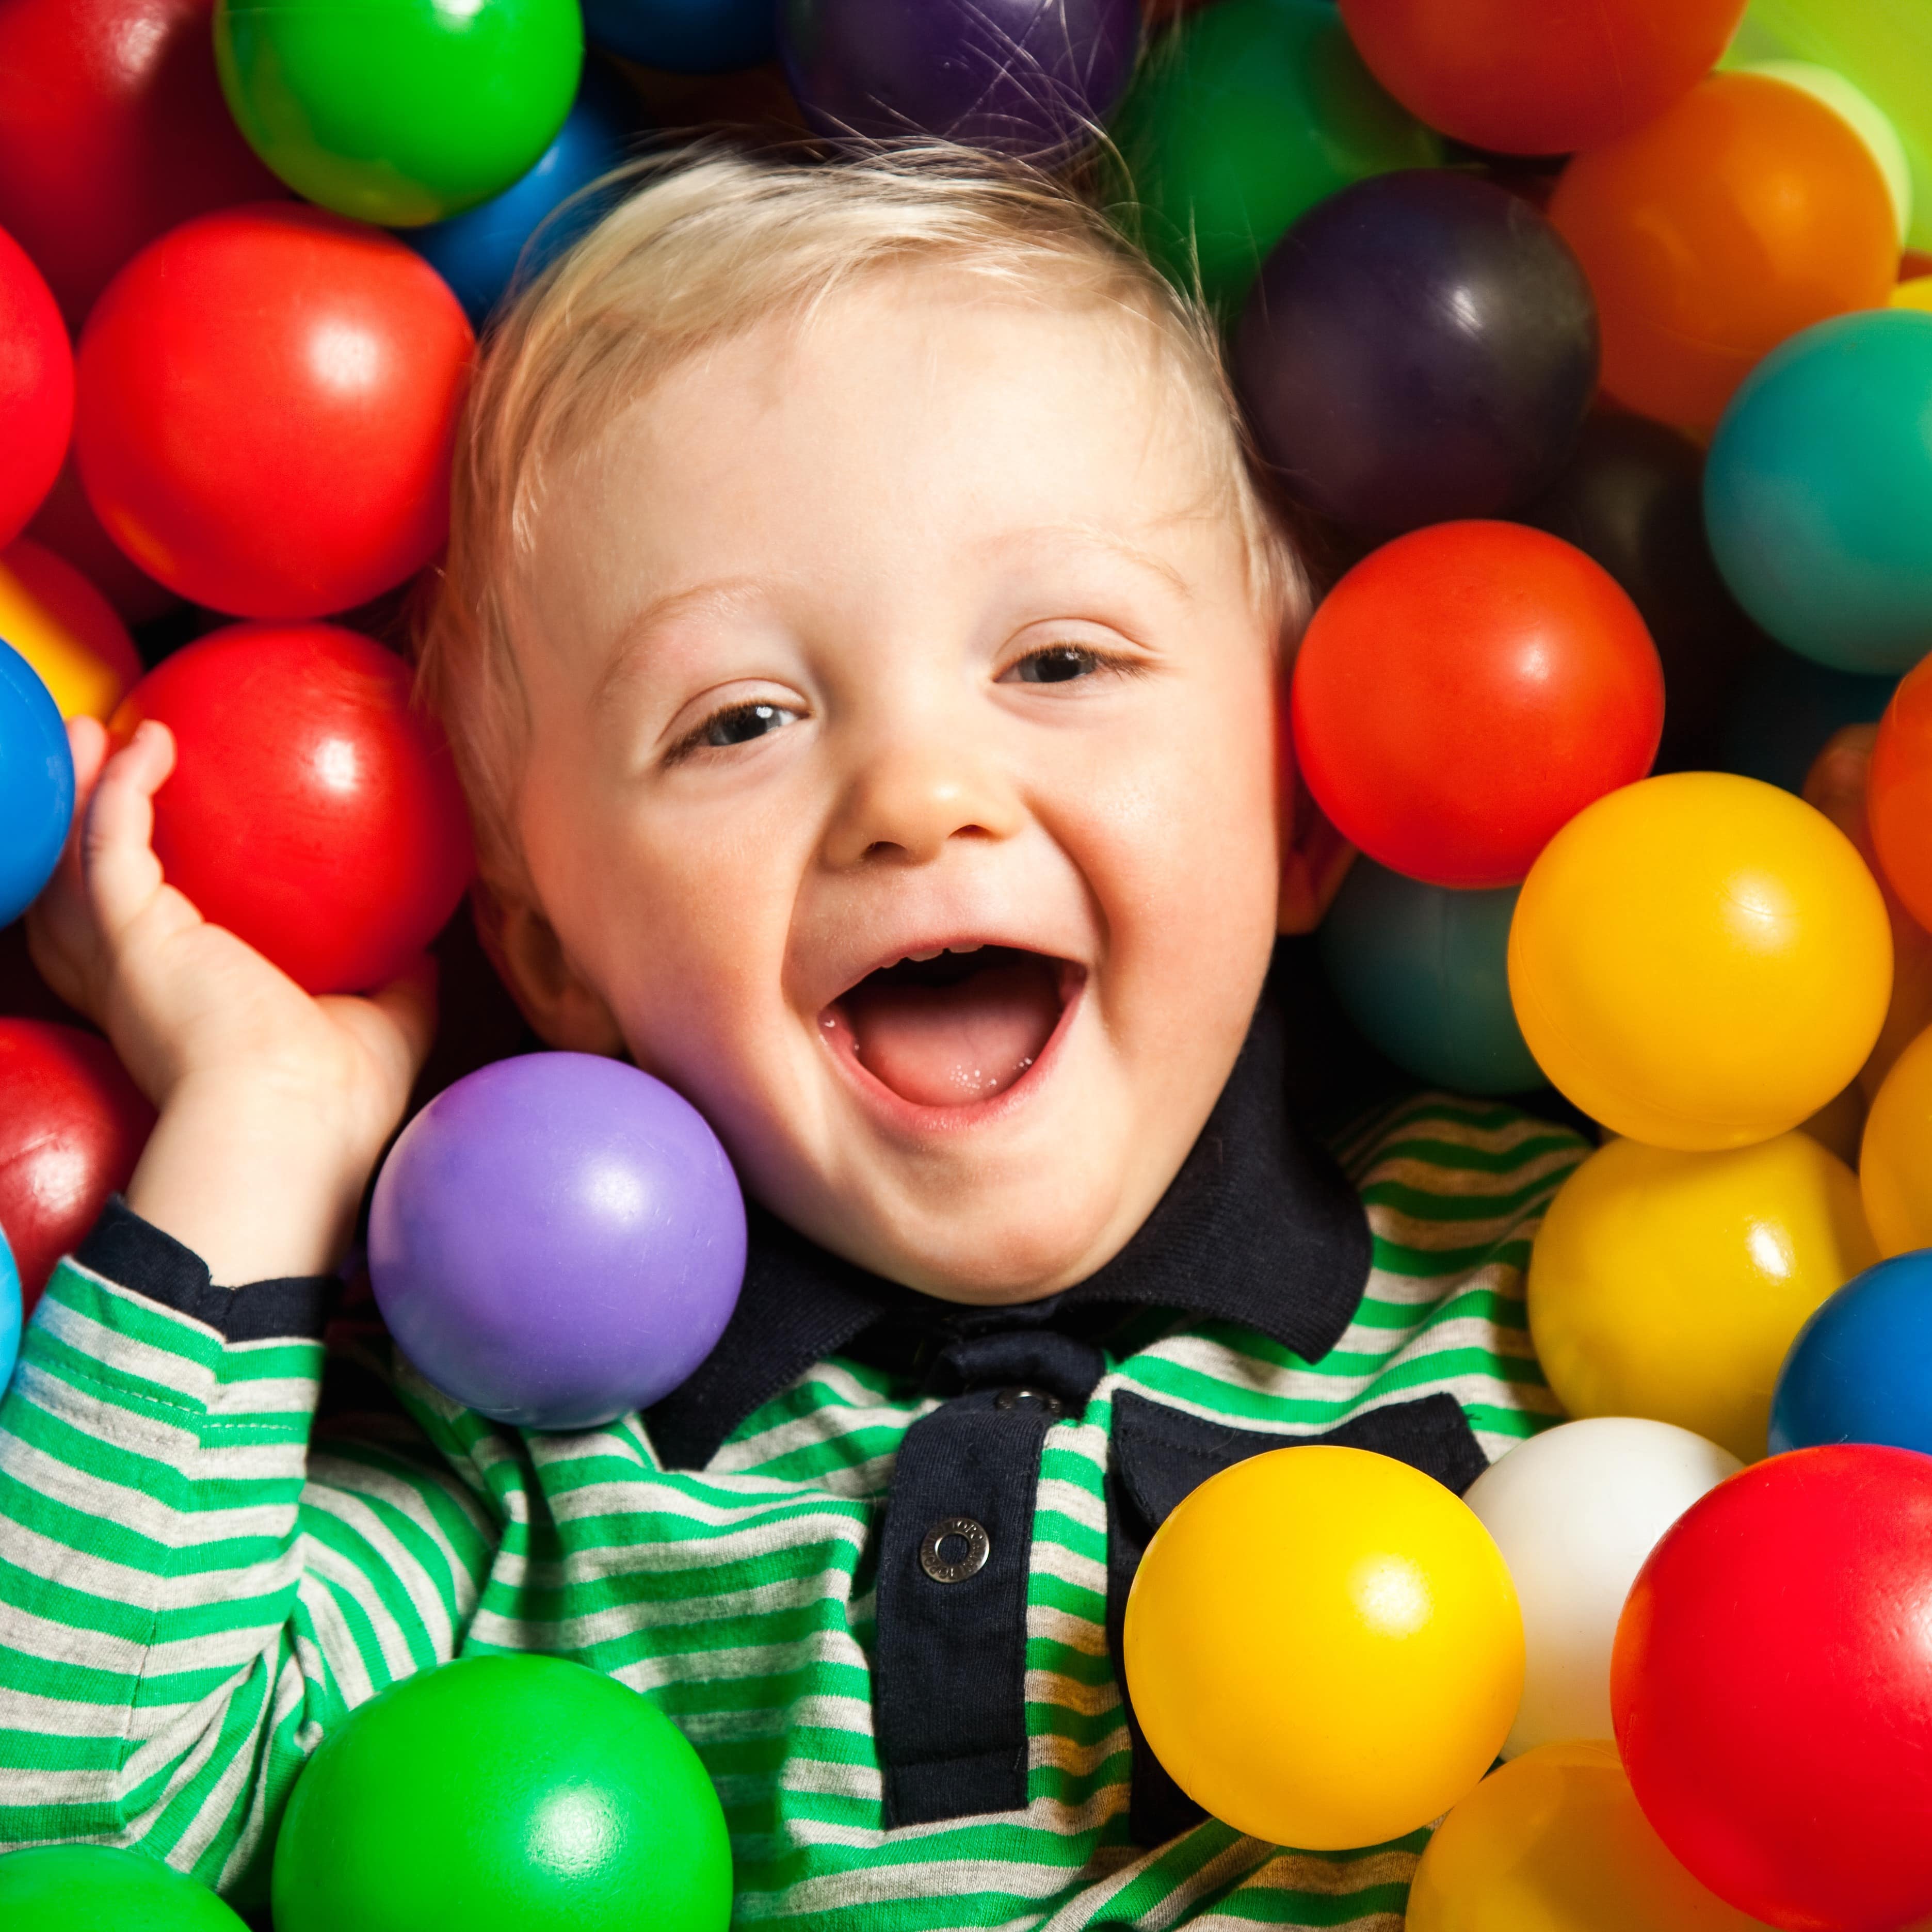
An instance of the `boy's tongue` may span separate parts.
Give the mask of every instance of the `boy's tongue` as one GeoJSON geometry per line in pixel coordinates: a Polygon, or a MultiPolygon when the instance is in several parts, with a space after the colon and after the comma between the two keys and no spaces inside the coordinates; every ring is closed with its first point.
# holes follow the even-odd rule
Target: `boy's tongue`
{"type": "Polygon", "coordinates": [[[1032,1064],[1054,1030],[1062,1008],[1055,964],[1038,956],[1009,956],[949,985],[927,984],[876,973],[845,994],[839,1003],[851,1031],[856,1057],[874,1077],[908,1101],[928,1106],[956,1106],[988,1099],[1012,1084],[1032,1064]]]}

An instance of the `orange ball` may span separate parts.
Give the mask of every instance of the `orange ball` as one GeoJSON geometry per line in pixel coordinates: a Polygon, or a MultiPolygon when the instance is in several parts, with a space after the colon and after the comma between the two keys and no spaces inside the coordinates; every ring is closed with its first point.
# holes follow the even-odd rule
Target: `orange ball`
{"type": "Polygon", "coordinates": [[[1932,658],[1926,658],[1905,676],[1894,692],[1880,722],[1869,774],[1867,811],[1872,842],[1885,879],[1918,925],[1932,928],[1932,658]]]}
{"type": "Polygon", "coordinates": [[[1724,73],[1706,79],[1655,121],[1620,140],[1578,155],[1559,179],[1549,215],[1582,261],[1598,298],[1602,332],[1604,387],[1621,403],[1642,413],[1689,428],[1713,428],[1737,387],[1757,361],[1790,334],[1835,314],[1886,304],[1900,259],[1894,210],[1883,174],[1857,133],[1833,110],[1795,86],[1761,75],[1724,73]]]}

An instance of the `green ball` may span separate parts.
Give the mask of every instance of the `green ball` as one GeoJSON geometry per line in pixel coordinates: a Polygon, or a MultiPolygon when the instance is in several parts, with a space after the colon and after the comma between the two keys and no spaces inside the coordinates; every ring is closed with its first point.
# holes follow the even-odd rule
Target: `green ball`
{"type": "Polygon", "coordinates": [[[147,1855],[100,1845],[45,1846],[0,1857],[0,1925],[8,1932],[247,1932],[243,1922],[208,1888],[147,1855]]]}
{"type": "Polygon", "coordinates": [[[1184,288],[1192,287],[1197,257],[1202,290],[1222,316],[1232,319],[1265,256],[1290,226],[1316,202],[1358,180],[1382,172],[1440,164],[1441,140],[1384,92],[1356,53],[1333,0],[1223,0],[1184,20],[1150,49],[1112,123],[1116,175],[1111,191],[1138,213],[1142,240],[1161,271],[1184,288]]]}
{"type": "Polygon", "coordinates": [[[440,220],[495,196],[530,171],[555,138],[573,102],[583,60],[583,24],[575,0],[218,0],[214,28],[218,67],[226,101],[244,136],[268,166],[296,193],[324,207],[370,223],[412,226],[440,220]]]}
{"type": "Polygon", "coordinates": [[[275,1932],[418,1932],[433,1925],[494,1932],[725,1932],[732,1900],[730,1852],[721,1807],[697,1754],[647,1698],[575,1662],[533,1654],[470,1658],[404,1680],[357,1709],[321,1744],[298,1780],[284,1817],[272,1869],[275,1932]]]}

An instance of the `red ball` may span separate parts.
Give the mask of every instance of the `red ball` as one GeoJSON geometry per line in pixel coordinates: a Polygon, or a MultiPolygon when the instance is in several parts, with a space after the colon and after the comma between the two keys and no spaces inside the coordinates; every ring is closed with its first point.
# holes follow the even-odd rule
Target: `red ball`
{"type": "Polygon", "coordinates": [[[268,205],[215,213],[185,224],[144,250],[116,276],[92,314],[80,344],[76,446],[86,493],[108,532],[148,574],[190,601],[245,616],[300,620],[348,609],[398,584],[431,558],[447,530],[448,457],[473,335],[455,296],[428,262],[384,232],[308,207],[268,205]]]}
{"type": "Polygon", "coordinates": [[[33,1306],[58,1259],[83,1239],[112,1193],[126,1186],[154,1121],[154,1112],[104,1040],[76,1028],[41,1020],[0,1018],[0,1222],[18,1268],[27,1307],[33,1306]]]}
{"type": "Polygon", "coordinates": [[[11,543],[32,518],[56,481],[67,449],[74,412],[75,384],[74,360],[65,327],[46,283],[28,255],[8,234],[0,230],[0,549],[11,543]]]}
{"type": "Polygon", "coordinates": [[[1746,0],[1340,0],[1343,21],[1366,64],[1387,88],[1425,122],[1467,143],[1507,154],[1557,154],[1598,145],[1654,119],[1714,66],[1745,11],[1746,0]]]}
{"type": "Polygon", "coordinates": [[[447,750],[433,724],[410,704],[410,674],[400,658],[369,640],[338,627],[247,626],[215,632],[166,659],[130,692],[112,723],[119,737],[149,717],[169,725],[177,742],[177,766],[155,798],[154,845],[166,877],[207,919],[237,934],[312,994],[366,991],[392,980],[446,923],[462,898],[472,866],[466,808],[447,750]]]}
{"type": "Polygon", "coordinates": [[[1647,772],[1661,736],[1665,692],[1658,656],[1634,604],[1608,573],[1578,549],[1542,532],[1506,522],[1470,521],[1432,525],[1386,544],[1344,575],[1314,615],[1296,662],[1291,706],[1295,759],[1312,795],[1342,834],[1382,866],[1436,885],[1474,889],[1519,883],[1549,838],[1587,804],[1647,772]]]}
{"type": "Polygon", "coordinates": [[[0,223],[14,234],[43,270],[71,327],[77,330],[106,281],[136,250],[169,228],[206,211],[281,194],[280,186],[243,141],[221,98],[212,40],[212,0],[8,0],[0,8],[0,223]]]}
{"type": "Polygon", "coordinates": [[[1703,1885],[1748,1916],[1794,1932],[1895,1932],[1932,1912],[1932,1456],[1889,1447],[1835,1444],[1781,1454],[1734,1476],[1694,1504],[1657,1546],[1632,1587],[1616,1634],[1611,1691],[1617,1742],[1637,1799],[1667,1846],[1703,1885]]]}

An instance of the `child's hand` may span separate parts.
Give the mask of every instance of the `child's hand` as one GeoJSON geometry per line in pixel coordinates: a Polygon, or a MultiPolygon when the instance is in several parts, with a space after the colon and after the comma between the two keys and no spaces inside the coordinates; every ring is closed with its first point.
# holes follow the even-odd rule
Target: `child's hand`
{"type": "Polygon", "coordinates": [[[243,941],[212,923],[165,880],[152,846],[153,796],[173,768],[174,741],[164,725],[146,722],[127,747],[110,755],[104,728],[86,717],[70,723],[78,804],[62,865],[28,919],[34,962],[56,992],[100,1025],[161,1116],[128,1192],[130,1206],[200,1254],[220,1282],[322,1273],[339,1258],[373,1164],[400,1118],[434,1028],[431,962],[370,998],[312,998],[243,941]]]}

